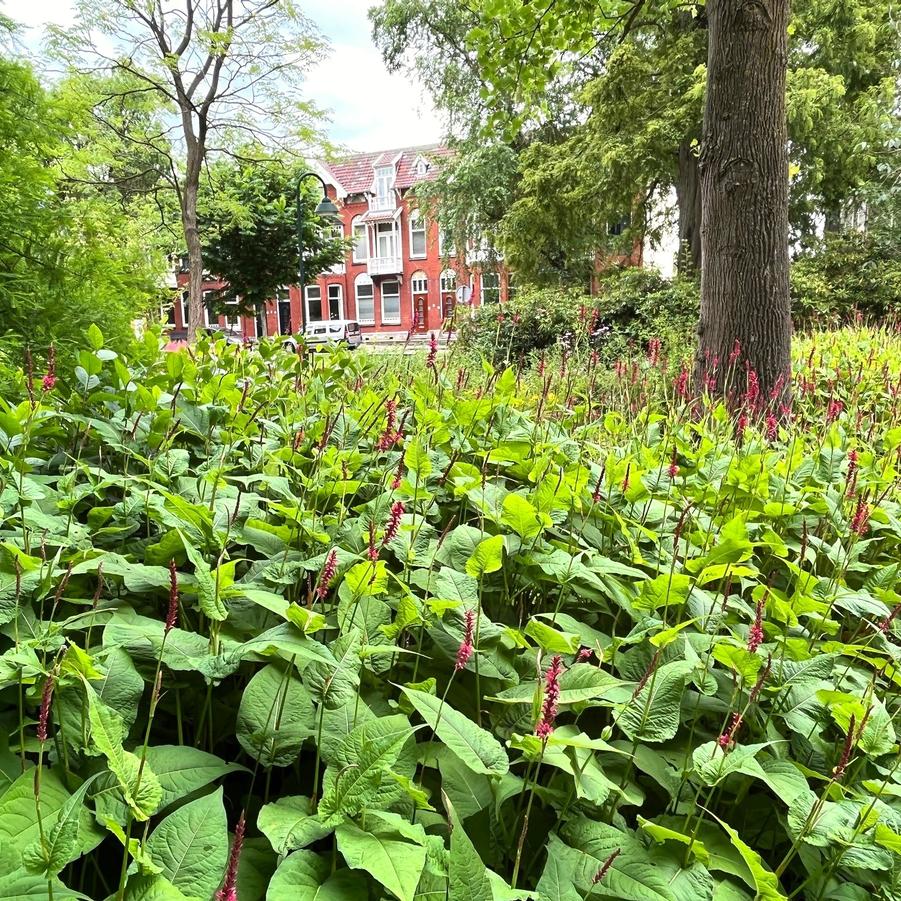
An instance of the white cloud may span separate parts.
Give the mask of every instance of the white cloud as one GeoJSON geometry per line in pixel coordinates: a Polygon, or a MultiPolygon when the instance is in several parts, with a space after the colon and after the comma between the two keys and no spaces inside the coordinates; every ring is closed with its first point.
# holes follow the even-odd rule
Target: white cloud
{"type": "MultiPolygon", "coordinates": [[[[419,83],[406,75],[388,73],[372,41],[367,9],[377,0],[307,0],[300,5],[304,12],[319,28],[331,45],[331,54],[310,72],[304,83],[305,95],[320,107],[330,110],[331,120],[327,132],[334,143],[359,151],[384,149],[439,141],[442,135],[441,124],[427,94],[419,83]]],[[[35,48],[40,44],[42,26],[51,23],[65,25],[72,24],[72,0],[0,0],[0,6],[7,15],[33,30],[28,37],[28,43],[35,48]]]]}

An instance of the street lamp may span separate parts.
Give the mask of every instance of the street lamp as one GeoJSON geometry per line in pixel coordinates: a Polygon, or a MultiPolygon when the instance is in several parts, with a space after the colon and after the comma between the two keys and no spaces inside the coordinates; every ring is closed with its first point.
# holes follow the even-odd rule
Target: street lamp
{"type": "Polygon", "coordinates": [[[305,278],[303,239],[304,205],[303,200],[302,185],[305,180],[311,177],[317,179],[322,186],[323,192],[322,200],[317,204],[314,211],[315,215],[326,219],[333,220],[337,218],[339,213],[338,208],[328,196],[326,183],[323,178],[314,172],[305,172],[298,178],[296,189],[296,231],[298,258],[298,279],[300,294],[301,324],[301,333],[305,332],[305,296],[304,292],[305,278]]]}

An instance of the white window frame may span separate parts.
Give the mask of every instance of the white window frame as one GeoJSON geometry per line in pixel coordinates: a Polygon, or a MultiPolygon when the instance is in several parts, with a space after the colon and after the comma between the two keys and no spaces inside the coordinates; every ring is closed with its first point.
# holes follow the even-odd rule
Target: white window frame
{"type": "Polygon", "coordinates": [[[481,274],[481,303],[499,303],[501,298],[501,277],[500,272],[496,271],[492,272],[483,270],[481,274]],[[497,280],[496,285],[492,285],[490,288],[486,287],[485,279],[487,275],[497,280]],[[489,298],[489,291],[492,293],[489,298]]]}
{"type": "Polygon", "coordinates": [[[409,253],[410,259],[425,259],[427,256],[427,222],[418,207],[410,210],[408,221],[409,253]],[[422,251],[419,253],[414,252],[414,235],[415,231],[421,233],[422,245],[422,251]]]}
{"type": "MultiPolygon", "coordinates": [[[[202,293],[202,302],[204,314],[204,326],[209,327],[212,325],[209,307],[207,301],[207,297],[216,293],[214,290],[204,290],[202,293]]],[[[218,314],[216,317],[215,325],[219,325],[218,314]]]]}
{"type": "Polygon", "coordinates": [[[352,219],[351,234],[353,239],[352,260],[355,263],[364,263],[368,262],[369,256],[369,229],[365,222],[362,221],[362,216],[357,216],[352,219]],[[361,238],[365,252],[364,256],[358,256],[358,247],[361,238]],[[361,229],[361,234],[357,234],[361,229]]]}
{"type": "Polygon", "coordinates": [[[395,174],[394,165],[374,167],[374,190],[373,209],[383,210],[394,208],[394,192],[395,174]]]}
{"type": "Polygon", "coordinates": [[[380,299],[381,321],[383,325],[397,325],[401,324],[401,285],[399,279],[389,279],[382,282],[380,286],[380,299]],[[397,298],[397,314],[388,315],[385,310],[385,297],[397,298]],[[397,285],[397,293],[386,295],[385,288],[387,284],[393,284],[397,285]]]}
{"type": "Polygon", "coordinates": [[[410,279],[411,289],[411,294],[428,294],[428,275],[422,270],[418,270],[413,273],[410,279]]]}
{"type": "Polygon", "coordinates": [[[447,269],[443,270],[440,276],[440,290],[442,294],[451,293],[455,293],[457,286],[457,274],[455,270],[448,267],[447,269]]]}
{"type": "Polygon", "coordinates": [[[439,222],[438,231],[438,242],[439,256],[443,258],[448,257],[457,257],[456,248],[452,247],[445,253],[445,246],[448,242],[449,238],[446,234],[445,230],[439,222]]]}
{"type": "MultiPolygon", "coordinates": [[[[335,220],[328,228],[327,232],[332,239],[338,241],[343,241],[345,237],[344,223],[339,220],[335,220]]],[[[329,271],[334,274],[343,274],[345,271],[345,263],[343,257],[341,261],[330,267],[329,271]]]]}
{"type": "Polygon", "coordinates": [[[333,294],[337,298],[338,304],[338,315],[336,318],[340,320],[345,318],[344,309],[343,288],[341,284],[337,283],[330,283],[327,285],[326,296],[327,311],[328,315],[326,319],[331,320],[331,305],[333,294]]]}
{"type": "MultiPolygon", "coordinates": [[[[239,311],[236,311],[235,317],[230,317],[227,311],[224,315],[225,321],[225,328],[240,332],[241,330],[241,315],[239,311]]],[[[225,300],[225,307],[233,306],[237,307],[239,303],[237,296],[235,296],[233,300],[225,300]]]]}
{"type": "Polygon", "coordinates": [[[399,240],[400,236],[396,221],[392,220],[388,222],[380,222],[375,225],[375,243],[376,253],[375,255],[377,259],[396,259],[400,257],[399,240]],[[382,243],[380,239],[390,237],[390,246],[394,249],[389,253],[382,253],[382,243]]]}
{"type": "Polygon", "coordinates": [[[369,275],[365,273],[359,273],[354,280],[354,291],[356,314],[356,318],[360,325],[375,325],[375,306],[374,299],[375,287],[373,281],[369,275]],[[372,306],[372,312],[371,317],[367,318],[361,313],[360,304],[361,295],[360,294],[360,286],[369,287],[370,291],[368,298],[372,306]]]}
{"type": "Polygon", "coordinates": [[[322,290],[320,284],[311,284],[304,287],[303,298],[305,313],[305,322],[310,323],[324,321],[323,319],[315,319],[311,316],[310,311],[309,303],[311,299],[310,292],[314,291],[318,292],[318,296],[320,315],[323,313],[322,300],[322,290]]]}

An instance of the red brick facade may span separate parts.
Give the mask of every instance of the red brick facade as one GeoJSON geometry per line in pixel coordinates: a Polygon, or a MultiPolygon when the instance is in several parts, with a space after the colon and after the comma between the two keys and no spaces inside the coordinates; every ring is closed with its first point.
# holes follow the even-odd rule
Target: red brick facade
{"type": "MultiPolygon", "coordinates": [[[[277,300],[269,301],[257,317],[242,316],[228,322],[225,316],[218,317],[220,327],[231,327],[247,338],[260,337],[263,329],[266,335],[298,333],[308,322],[323,319],[349,319],[359,321],[365,339],[405,337],[411,329],[425,334],[452,327],[456,307],[456,321],[482,303],[506,300],[513,290],[509,273],[503,272],[482,274],[478,265],[467,266],[463,258],[440,246],[438,223],[419,216],[411,190],[417,183],[434,178],[441,160],[449,155],[447,148],[435,146],[356,155],[336,165],[318,164],[315,169],[327,183],[329,196],[338,204],[342,236],[355,242],[342,265],[309,281],[305,289],[306,303],[302,307],[301,290],[294,284],[277,300]],[[458,304],[458,287],[469,287],[469,302],[458,304]]],[[[177,304],[169,319],[176,331],[185,329],[182,306],[177,304]]],[[[209,282],[209,289],[223,287],[221,282],[209,282]]]]}

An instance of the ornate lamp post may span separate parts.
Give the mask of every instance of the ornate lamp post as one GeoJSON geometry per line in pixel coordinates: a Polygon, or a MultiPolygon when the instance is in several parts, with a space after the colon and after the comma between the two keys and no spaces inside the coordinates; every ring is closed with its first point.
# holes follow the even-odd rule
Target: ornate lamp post
{"type": "Polygon", "coordinates": [[[298,178],[296,189],[296,231],[298,258],[298,282],[300,293],[301,325],[301,334],[305,331],[306,319],[305,296],[305,275],[303,237],[304,205],[302,186],[305,180],[312,177],[319,181],[323,190],[323,197],[314,210],[315,215],[331,220],[337,219],[339,212],[337,207],[332,200],[328,197],[326,184],[323,178],[314,172],[305,172],[298,178]]]}

